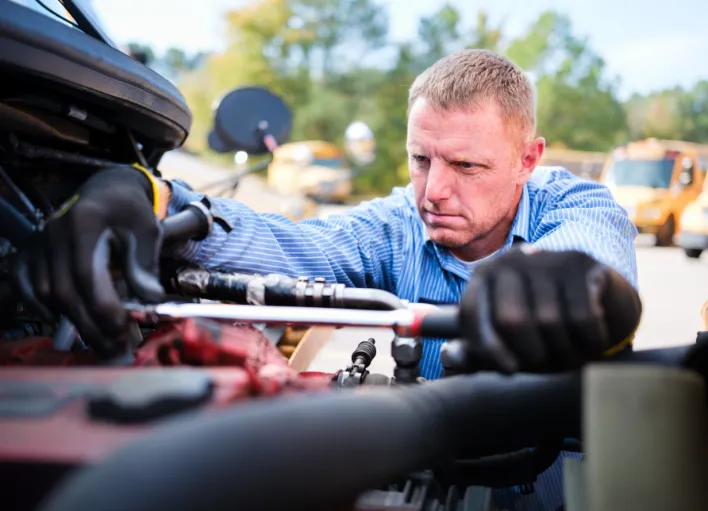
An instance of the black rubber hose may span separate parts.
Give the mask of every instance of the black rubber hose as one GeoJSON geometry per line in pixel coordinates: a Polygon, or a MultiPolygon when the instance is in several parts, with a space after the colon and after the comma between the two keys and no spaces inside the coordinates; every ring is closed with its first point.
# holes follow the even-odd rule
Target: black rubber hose
{"type": "Polygon", "coordinates": [[[260,509],[328,511],[350,507],[361,492],[375,488],[462,451],[478,456],[509,452],[534,445],[547,436],[577,437],[580,426],[580,374],[504,376],[488,373],[435,381],[420,386],[391,389],[369,387],[369,391],[273,399],[164,425],[96,467],[82,471],[62,484],[41,509],[45,511],[74,511],[79,509],[169,511],[201,509],[234,511],[260,509]]]}
{"type": "Polygon", "coordinates": [[[210,226],[210,218],[196,205],[190,204],[182,211],[174,215],[168,217],[162,221],[163,233],[163,242],[165,245],[176,242],[184,242],[192,239],[199,240],[203,239],[209,234],[210,226]]]}
{"type": "Polygon", "coordinates": [[[267,305],[278,306],[297,306],[296,288],[297,280],[283,275],[271,275],[265,276],[248,274],[220,272],[198,268],[177,269],[174,279],[176,290],[189,296],[198,297],[241,304],[267,305]]]}
{"type": "MultiPolygon", "coordinates": [[[[187,295],[243,304],[255,302],[262,305],[285,306],[299,306],[300,302],[297,295],[298,280],[284,275],[269,275],[265,276],[248,274],[220,272],[212,270],[190,268],[177,271],[174,280],[176,289],[187,295]],[[249,289],[253,295],[249,297],[249,289]]],[[[317,306],[331,308],[343,308],[377,310],[393,310],[405,307],[403,302],[391,293],[377,289],[343,288],[340,295],[333,296],[323,293],[317,301],[309,297],[303,298],[307,306],[317,306]]]]}
{"type": "Polygon", "coordinates": [[[436,337],[450,339],[462,337],[463,333],[460,327],[459,320],[459,308],[456,306],[440,306],[440,310],[428,313],[423,317],[420,328],[420,337],[436,337]]]}

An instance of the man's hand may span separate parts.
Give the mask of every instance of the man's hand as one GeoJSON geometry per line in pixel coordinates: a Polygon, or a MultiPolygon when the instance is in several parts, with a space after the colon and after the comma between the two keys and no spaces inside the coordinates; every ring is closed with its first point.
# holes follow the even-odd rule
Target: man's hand
{"type": "Polygon", "coordinates": [[[91,177],[65,205],[49,220],[43,231],[37,233],[20,252],[14,274],[17,286],[25,301],[46,316],[51,316],[50,312],[65,314],[75,325],[85,341],[98,350],[110,353],[116,345],[121,343],[130,324],[111,276],[111,262],[116,263],[132,291],[144,301],[157,301],[165,294],[158,280],[158,261],[162,232],[156,214],[159,191],[157,183],[142,171],[128,166],[117,166],[100,171],[91,177]]]}
{"type": "Polygon", "coordinates": [[[442,354],[443,363],[457,371],[493,369],[505,372],[528,371],[554,371],[578,368],[584,363],[620,349],[631,339],[641,317],[641,303],[638,293],[619,273],[582,252],[540,252],[530,253],[515,249],[479,266],[475,271],[460,303],[460,323],[466,339],[449,342],[442,354]]]}

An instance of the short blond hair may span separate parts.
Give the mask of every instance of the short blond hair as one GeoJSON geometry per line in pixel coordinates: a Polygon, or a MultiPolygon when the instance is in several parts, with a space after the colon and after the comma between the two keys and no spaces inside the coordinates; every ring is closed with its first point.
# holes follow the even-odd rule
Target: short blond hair
{"type": "Polygon", "coordinates": [[[437,61],[416,78],[409,90],[408,114],[417,99],[424,98],[435,108],[446,110],[468,108],[486,100],[495,101],[508,127],[519,129],[524,137],[533,137],[536,130],[536,94],[534,86],[526,74],[510,60],[492,51],[479,49],[465,49],[451,54],[437,61]]]}

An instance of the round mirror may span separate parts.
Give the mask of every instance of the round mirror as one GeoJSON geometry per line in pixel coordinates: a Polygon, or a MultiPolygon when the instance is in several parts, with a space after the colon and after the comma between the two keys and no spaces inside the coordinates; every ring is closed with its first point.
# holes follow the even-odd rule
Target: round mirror
{"type": "Polygon", "coordinates": [[[349,125],[345,132],[346,148],[348,155],[355,164],[361,166],[371,164],[375,159],[375,142],[373,133],[369,127],[363,122],[357,121],[349,125]]]}
{"type": "Polygon", "coordinates": [[[214,115],[214,126],[208,136],[208,142],[211,149],[220,153],[243,151],[251,155],[261,155],[270,152],[264,141],[264,134],[271,134],[279,145],[289,140],[292,124],[292,117],[290,111],[282,99],[264,87],[244,87],[235,89],[224,96],[219,102],[214,115]]]}

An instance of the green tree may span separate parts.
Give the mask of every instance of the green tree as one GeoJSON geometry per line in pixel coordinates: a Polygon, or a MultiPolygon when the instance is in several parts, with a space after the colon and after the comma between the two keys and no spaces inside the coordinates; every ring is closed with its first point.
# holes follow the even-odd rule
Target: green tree
{"type": "Polygon", "coordinates": [[[553,11],[547,11],[542,13],[530,27],[526,33],[511,41],[502,51],[519,66],[523,69],[538,75],[543,75],[554,72],[548,67],[551,55],[558,46],[562,46],[565,41],[557,39],[560,32],[569,28],[562,18],[553,11]]]}
{"type": "Polygon", "coordinates": [[[341,139],[346,127],[359,108],[359,95],[368,89],[363,79],[354,79],[356,88],[346,83],[356,75],[371,76],[371,71],[353,64],[342,65],[346,60],[339,57],[353,48],[366,54],[381,45],[387,33],[387,13],[370,0],[262,0],[226,13],[228,46],[225,51],[208,57],[201,68],[185,76],[180,86],[193,112],[195,125],[187,143],[195,150],[206,150],[206,135],[211,126],[214,100],[235,87],[254,84],[266,86],[284,99],[293,111],[294,121],[292,140],[311,138],[327,140],[341,139]]]}
{"type": "Polygon", "coordinates": [[[290,3],[293,15],[289,23],[306,31],[311,37],[298,43],[298,48],[311,75],[326,80],[330,77],[357,66],[366,55],[385,44],[388,28],[388,18],[386,10],[371,0],[294,0],[290,3]]]}
{"type": "Polygon", "coordinates": [[[680,88],[675,88],[655,92],[646,96],[636,94],[628,100],[625,106],[629,128],[629,136],[633,139],[639,139],[651,137],[663,139],[681,139],[685,136],[683,126],[681,107],[686,100],[686,93],[680,88]]]}
{"type": "MultiPolygon", "coordinates": [[[[586,40],[574,34],[569,18],[554,11],[543,12],[518,39],[506,39],[502,24],[494,25],[483,10],[467,25],[457,9],[448,2],[420,21],[416,36],[409,41],[394,45],[387,41],[388,14],[377,0],[260,0],[226,13],[226,49],[215,54],[188,56],[179,50],[167,53],[164,60],[179,71],[179,85],[194,114],[193,130],[186,144],[193,150],[207,153],[206,137],[212,123],[213,108],[219,97],[233,88],[246,85],[263,85],[282,96],[293,112],[292,140],[319,139],[341,144],[346,125],[355,120],[367,122],[377,138],[377,161],[355,181],[360,192],[387,193],[393,186],[407,182],[405,141],[406,137],[408,89],[418,73],[443,56],[461,47],[486,48],[506,54],[533,77],[537,85],[539,133],[551,144],[590,150],[605,150],[629,135],[645,132],[660,115],[651,111],[645,97],[628,102],[625,110],[616,97],[617,82],[607,76],[604,60],[589,47],[586,40]],[[391,66],[383,66],[377,54],[392,47],[396,53],[391,66]]],[[[680,129],[694,137],[705,136],[708,124],[705,112],[708,105],[708,85],[682,97],[670,107],[684,118],[680,129]]]]}
{"type": "Polygon", "coordinates": [[[151,65],[156,59],[156,55],[153,49],[150,45],[140,44],[142,43],[131,42],[126,45],[128,50],[130,54],[142,61],[147,65],[151,65]]]}
{"type": "Polygon", "coordinates": [[[168,66],[172,69],[177,72],[181,72],[185,71],[189,69],[189,60],[185,51],[179,48],[169,48],[164,55],[163,59],[168,66]]]}
{"type": "Polygon", "coordinates": [[[397,45],[395,63],[390,69],[369,78],[372,94],[368,97],[366,115],[362,116],[364,121],[369,123],[377,139],[377,160],[366,173],[359,176],[356,181],[356,189],[363,193],[389,192],[392,187],[405,184],[408,180],[406,143],[407,121],[408,91],[417,74],[446,54],[457,49],[464,47],[466,30],[462,25],[460,12],[449,3],[445,3],[435,12],[419,21],[417,40],[397,45]]]}
{"type": "Polygon", "coordinates": [[[684,128],[684,135],[686,140],[704,143],[708,143],[708,80],[702,80],[696,84],[686,97],[681,106],[681,113],[682,117],[685,121],[684,128]]]}
{"type": "Polygon", "coordinates": [[[291,14],[287,0],[263,0],[226,14],[227,29],[226,33],[227,45],[225,50],[211,55],[205,58],[202,66],[183,75],[179,81],[180,88],[193,113],[193,126],[186,145],[196,152],[208,152],[207,135],[212,126],[214,109],[220,97],[238,86],[253,85],[265,85],[280,95],[283,91],[282,82],[278,77],[277,61],[282,58],[293,35],[287,29],[287,21],[291,14]]]}
{"type": "Polygon", "coordinates": [[[505,53],[521,67],[532,74],[536,79],[538,107],[538,132],[547,139],[549,146],[561,146],[584,150],[607,150],[627,136],[626,117],[621,103],[616,97],[617,80],[606,76],[604,60],[590,48],[586,39],[574,35],[569,18],[554,11],[548,11],[541,14],[524,35],[510,42],[505,53]]]}
{"type": "Polygon", "coordinates": [[[377,159],[368,171],[359,176],[356,181],[357,190],[362,193],[388,192],[395,186],[408,182],[407,167],[406,139],[407,125],[407,107],[408,89],[415,77],[414,69],[416,62],[416,54],[410,46],[403,45],[399,48],[395,66],[381,77],[371,101],[368,114],[362,119],[369,124],[377,140],[377,159]]]}
{"type": "Polygon", "coordinates": [[[467,48],[487,49],[493,51],[497,51],[500,46],[502,35],[502,30],[501,25],[493,28],[490,24],[488,14],[484,11],[480,10],[477,14],[477,20],[471,37],[471,41],[467,44],[467,48]]]}
{"type": "Polygon", "coordinates": [[[419,22],[418,35],[422,44],[421,55],[417,63],[421,71],[450,52],[461,46],[461,39],[460,28],[461,16],[459,12],[453,5],[446,3],[437,11],[429,17],[423,17],[419,22]]]}
{"type": "Polygon", "coordinates": [[[646,95],[635,94],[626,102],[625,107],[628,120],[630,137],[636,139],[652,137],[664,139],[672,139],[708,143],[708,81],[697,82],[694,87],[687,90],[681,87],[676,87],[653,92],[646,95]]]}

